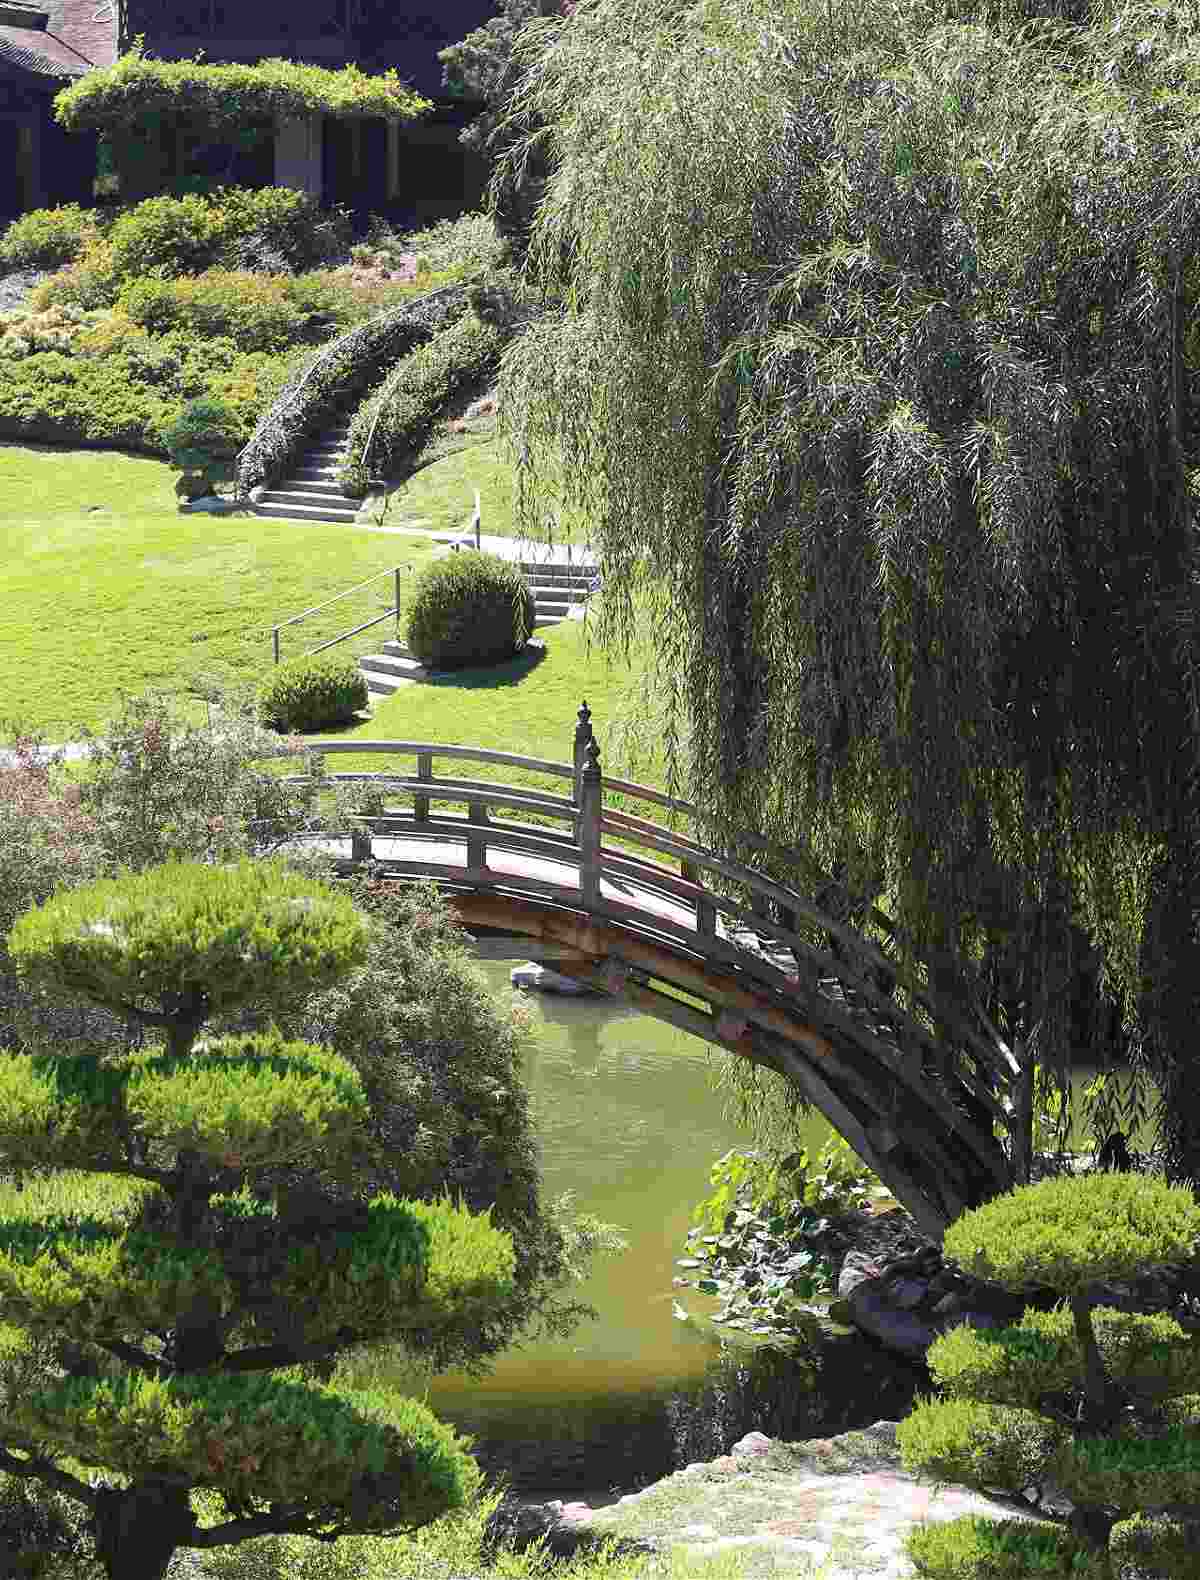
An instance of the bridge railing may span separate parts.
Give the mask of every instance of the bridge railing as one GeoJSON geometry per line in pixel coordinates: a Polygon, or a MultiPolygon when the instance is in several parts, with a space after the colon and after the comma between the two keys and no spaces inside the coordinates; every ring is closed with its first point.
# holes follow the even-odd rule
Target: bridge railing
{"type": "MultiPolygon", "coordinates": [[[[687,834],[624,809],[633,801],[695,825],[695,808],[651,787],[602,775],[585,703],[576,731],[574,763],[566,764],[485,748],[416,741],[315,740],[307,743],[310,772],[288,778],[365,786],[376,805],[347,816],[349,827],[331,836],[349,842],[349,866],[371,859],[373,836],[463,848],[463,860],[425,858],[418,852],[382,857],[385,870],[397,876],[433,876],[449,887],[517,892],[565,903],[564,890],[591,916],[667,940],[697,958],[751,979],[777,1002],[794,1006],[797,994],[822,993],[822,1014],[867,1050],[895,1065],[898,1056],[911,1080],[932,1067],[948,1074],[946,1045],[880,988],[877,972],[894,977],[895,965],[863,934],[828,917],[805,894],[702,847],[687,834]],[[343,754],[412,759],[413,771],[329,772],[322,759],[343,754]],[[562,790],[469,777],[473,764],[556,780],[562,790]],[[822,946],[831,932],[843,949],[839,959],[822,946]],[[384,804],[398,799],[411,802],[411,813],[384,804]],[[460,773],[434,773],[435,765],[453,764],[460,773]],[[530,872],[527,859],[550,864],[530,872]]],[[[1006,1121],[1001,1101],[969,1069],[956,1071],[1002,1125],[1006,1121]]],[[[995,1064],[995,1048],[963,1027],[986,1069],[995,1064]]],[[[935,1008],[918,987],[906,985],[915,1004],[935,1008]]],[[[793,868],[802,859],[799,852],[779,852],[793,868]]]]}

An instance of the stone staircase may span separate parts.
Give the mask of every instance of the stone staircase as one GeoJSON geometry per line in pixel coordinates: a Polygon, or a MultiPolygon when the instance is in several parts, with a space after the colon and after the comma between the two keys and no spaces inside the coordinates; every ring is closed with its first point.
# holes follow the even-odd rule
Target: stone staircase
{"type": "MultiPolygon", "coordinates": [[[[531,588],[535,602],[535,630],[558,623],[569,616],[573,609],[581,608],[600,582],[595,568],[521,561],[520,568],[531,588]]],[[[378,696],[390,695],[406,683],[427,679],[428,672],[401,642],[387,640],[379,653],[361,656],[357,664],[367,680],[369,693],[378,696]]]]}
{"type": "Polygon", "coordinates": [[[357,516],[360,502],[344,494],[337,482],[338,471],[346,452],[353,408],[337,410],[298,459],[289,475],[274,486],[251,496],[251,507],[256,515],[338,523],[353,523],[357,516]]]}

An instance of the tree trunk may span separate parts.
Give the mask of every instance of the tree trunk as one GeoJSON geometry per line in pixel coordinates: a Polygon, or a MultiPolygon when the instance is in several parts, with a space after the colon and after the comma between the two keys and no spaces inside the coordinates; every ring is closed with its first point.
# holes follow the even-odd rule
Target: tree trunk
{"type": "Polygon", "coordinates": [[[97,1554],[108,1580],[164,1580],[177,1547],[187,1544],[196,1526],[187,1489],[152,1480],[143,1480],[126,1489],[100,1489],[91,1523],[97,1554]]]}

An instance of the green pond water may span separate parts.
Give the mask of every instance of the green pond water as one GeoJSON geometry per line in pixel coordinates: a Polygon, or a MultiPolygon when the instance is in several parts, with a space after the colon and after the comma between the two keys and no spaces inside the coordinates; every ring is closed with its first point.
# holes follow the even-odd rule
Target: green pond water
{"type": "MultiPolygon", "coordinates": [[[[610,1001],[535,994],[544,1021],[539,1045],[529,1056],[525,1076],[540,1144],[545,1194],[573,1191],[577,1208],[621,1227],[629,1250],[597,1259],[592,1278],[562,1295],[591,1303],[600,1314],[563,1340],[544,1341],[500,1355],[486,1380],[450,1373],[432,1381],[427,1398],[434,1411],[493,1450],[506,1443],[513,1451],[513,1482],[545,1488],[643,1484],[674,1467],[673,1428],[679,1398],[699,1389],[719,1365],[720,1347],[671,1313],[675,1295],[691,1310],[712,1312],[719,1303],[671,1287],[694,1207],[710,1191],[709,1170],[721,1153],[751,1140],[723,1115],[728,1095],[713,1086],[724,1056],[698,1039],[610,1001]]],[[[813,1112],[800,1135],[800,1143],[817,1152],[833,1134],[825,1119],[813,1112]]],[[[480,963],[492,985],[507,988],[511,962],[480,963]]],[[[1148,1130],[1131,1140],[1134,1148],[1150,1145],[1148,1130]]],[[[1067,1145],[1085,1149],[1077,1126],[1067,1145]]],[[[1080,1071],[1075,1085],[1084,1087],[1091,1072],[1080,1071]]]]}

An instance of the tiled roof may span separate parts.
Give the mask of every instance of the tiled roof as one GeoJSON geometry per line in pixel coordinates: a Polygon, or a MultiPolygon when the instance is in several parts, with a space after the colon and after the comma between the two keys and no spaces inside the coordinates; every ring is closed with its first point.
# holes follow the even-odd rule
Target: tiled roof
{"type": "Polygon", "coordinates": [[[117,0],[41,0],[49,16],[47,31],[63,41],[88,62],[97,66],[112,65],[117,57],[117,0]]]}
{"type": "Polygon", "coordinates": [[[90,70],[92,64],[62,39],[47,31],[9,25],[0,25],[0,61],[15,65],[35,74],[53,77],[79,77],[90,70]]]}

